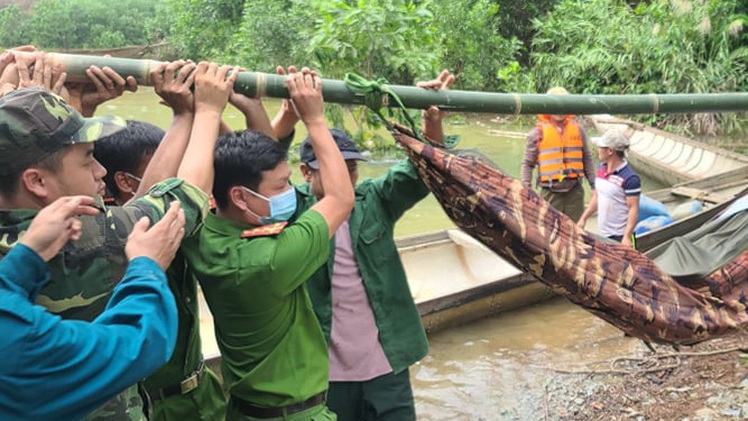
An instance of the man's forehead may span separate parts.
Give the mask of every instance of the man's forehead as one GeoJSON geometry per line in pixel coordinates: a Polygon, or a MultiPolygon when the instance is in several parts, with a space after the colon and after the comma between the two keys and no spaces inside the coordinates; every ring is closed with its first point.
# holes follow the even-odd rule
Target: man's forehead
{"type": "Polygon", "coordinates": [[[75,154],[87,156],[93,154],[94,150],[94,143],[78,143],[76,144],[71,144],[64,147],[66,154],[75,154]]]}

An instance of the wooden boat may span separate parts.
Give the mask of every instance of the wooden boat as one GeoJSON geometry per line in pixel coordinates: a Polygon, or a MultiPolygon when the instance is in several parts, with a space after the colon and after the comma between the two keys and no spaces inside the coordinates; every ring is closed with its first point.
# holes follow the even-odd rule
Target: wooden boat
{"type": "Polygon", "coordinates": [[[481,318],[522,307],[553,297],[555,294],[528,274],[520,271],[473,238],[458,229],[449,229],[444,231],[398,239],[397,244],[409,281],[411,292],[418,307],[424,327],[430,333],[481,318]]]}
{"type": "Polygon", "coordinates": [[[174,49],[171,43],[165,42],[149,45],[135,45],[112,48],[100,49],[70,49],[50,50],[50,52],[65,54],[81,55],[104,56],[108,56],[118,58],[141,59],[153,59],[167,57],[174,54],[174,49]]]}
{"type": "Polygon", "coordinates": [[[681,183],[710,178],[720,174],[732,171],[748,165],[748,157],[703,143],[627,120],[621,119],[608,115],[593,115],[588,117],[598,132],[602,133],[609,129],[618,129],[625,133],[631,140],[628,159],[636,170],[641,173],[669,185],[675,185],[681,183]]]}
{"type": "Polygon", "coordinates": [[[702,201],[705,207],[703,211],[656,230],[651,231],[637,238],[637,248],[645,252],[671,238],[684,235],[702,225],[730,204],[734,198],[742,196],[748,192],[748,165],[708,178],[679,184],[669,188],[647,193],[648,196],[671,207],[685,199],[694,199],[702,201]]]}

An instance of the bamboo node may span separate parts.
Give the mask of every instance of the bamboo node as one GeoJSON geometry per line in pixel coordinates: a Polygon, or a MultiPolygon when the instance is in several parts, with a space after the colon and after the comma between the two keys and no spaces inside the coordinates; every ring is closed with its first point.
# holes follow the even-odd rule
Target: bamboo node
{"type": "Polygon", "coordinates": [[[647,94],[653,98],[653,109],[652,113],[656,115],[659,111],[659,101],[657,95],[653,93],[649,93],[651,94],[647,94]]]}
{"type": "Polygon", "coordinates": [[[265,96],[267,88],[267,80],[264,73],[258,73],[260,72],[256,73],[257,77],[257,91],[256,96],[260,98],[265,96]]]}

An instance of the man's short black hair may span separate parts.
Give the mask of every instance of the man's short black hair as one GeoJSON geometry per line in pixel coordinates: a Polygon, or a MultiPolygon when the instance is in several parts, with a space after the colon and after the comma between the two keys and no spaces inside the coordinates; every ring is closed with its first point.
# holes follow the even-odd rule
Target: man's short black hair
{"type": "Polygon", "coordinates": [[[138,176],[137,171],[144,159],[150,157],[158,147],[165,134],[164,130],[148,122],[128,120],[126,129],[99,140],[95,143],[94,156],[106,169],[107,173],[104,179],[107,187],[112,195],[117,196],[121,193],[114,180],[114,174],[119,171],[125,172],[138,176]]]}
{"type": "Polygon", "coordinates": [[[279,163],[288,159],[287,151],[274,139],[264,134],[253,131],[246,130],[227,133],[217,139],[214,159],[215,175],[213,189],[213,194],[218,208],[223,209],[229,204],[228,192],[231,187],[241,185],[256,191],[262,179],[262,172],[272,170],[277,167],[279,163]]]}
{"type": "MultiPolygon", "coordinates": [[[[0,175],[0,196],[7,198],[11,198],[17,194],[21,176],[26,169],[24,169],[5,175],[0,175]]],[[[46,156],[34,164],[32,165],[44,168],[54,173],[58,173],[62,168],[62,161],[65,155],[70,149],[70,145],[66,145],[58,150],[46,156]]]]}

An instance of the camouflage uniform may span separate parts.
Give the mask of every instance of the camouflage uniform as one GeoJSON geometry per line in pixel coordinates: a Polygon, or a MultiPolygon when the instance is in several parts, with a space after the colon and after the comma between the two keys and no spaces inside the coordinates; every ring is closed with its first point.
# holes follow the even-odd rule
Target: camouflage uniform
{"type": "MultiPolygon", "coordinates": [[[[81,239],[67,244],[56,257],[48,262],[52,280],[41,291],[37,303],[66,319],[91,321],[103,312],[115,286],[124,275],[128,261],[124,251],[127,238],[135,222],[145,215],[153,222],[160,220],[172,200],[179,200],[186,214],[186,235],[194,232],[208,211],[208,196],[199,189],[179,179],[168,179],[152,187],[147,195],[123,207],[106,207],[100,197],[97,205],[101,211],[96,217],[81,216],[83,226],[81,239]]],[[[26,88],[12,92],[0,98],[0,176],[8,176],[23,170],[67,145],[95,141],[125,128],[125,121],[114,117],[84,118],[60,98],[40,88],[26,88]]],[[[133,385],[89,416],[87,420],[145,420],[144,407],[137,385],[133,385]]],[[[34,209],[0,210],[0,256],[6,254],[21,238],[38,211],[34,209]]]]}
{"type": "MultiPolygon", "coordinates": [[[[178,200],[185,211],[187,219],[186,230],[191,233],[200,222],[207,208],[207,196],[199,189],[178,179],[170,179],[156,185],[150,190],[148,195],[123,207],[105,207],[100,200],[98,205],[102,211],[97,217],[81,217],[83,224],[82,236],[79,241],[68,243],[58,255],[48,262],[52,281],[43,288],[36,302],[66,319],[92,321],[103,311],[114,287],[124,274],[128,261],[124,251],[127,238],[135,222],[142,216],[148,216],[151,221],[159,221],[172,200],[178,200]]],[[[138,385],[133,385],[103,406],[87,420],[146,420],[143,411],[143,401],[138,392],[138,385]]],[[[26,209],[0,211],[0,254],[4,254],[17,243],[38,211],[26,209]]]]}

